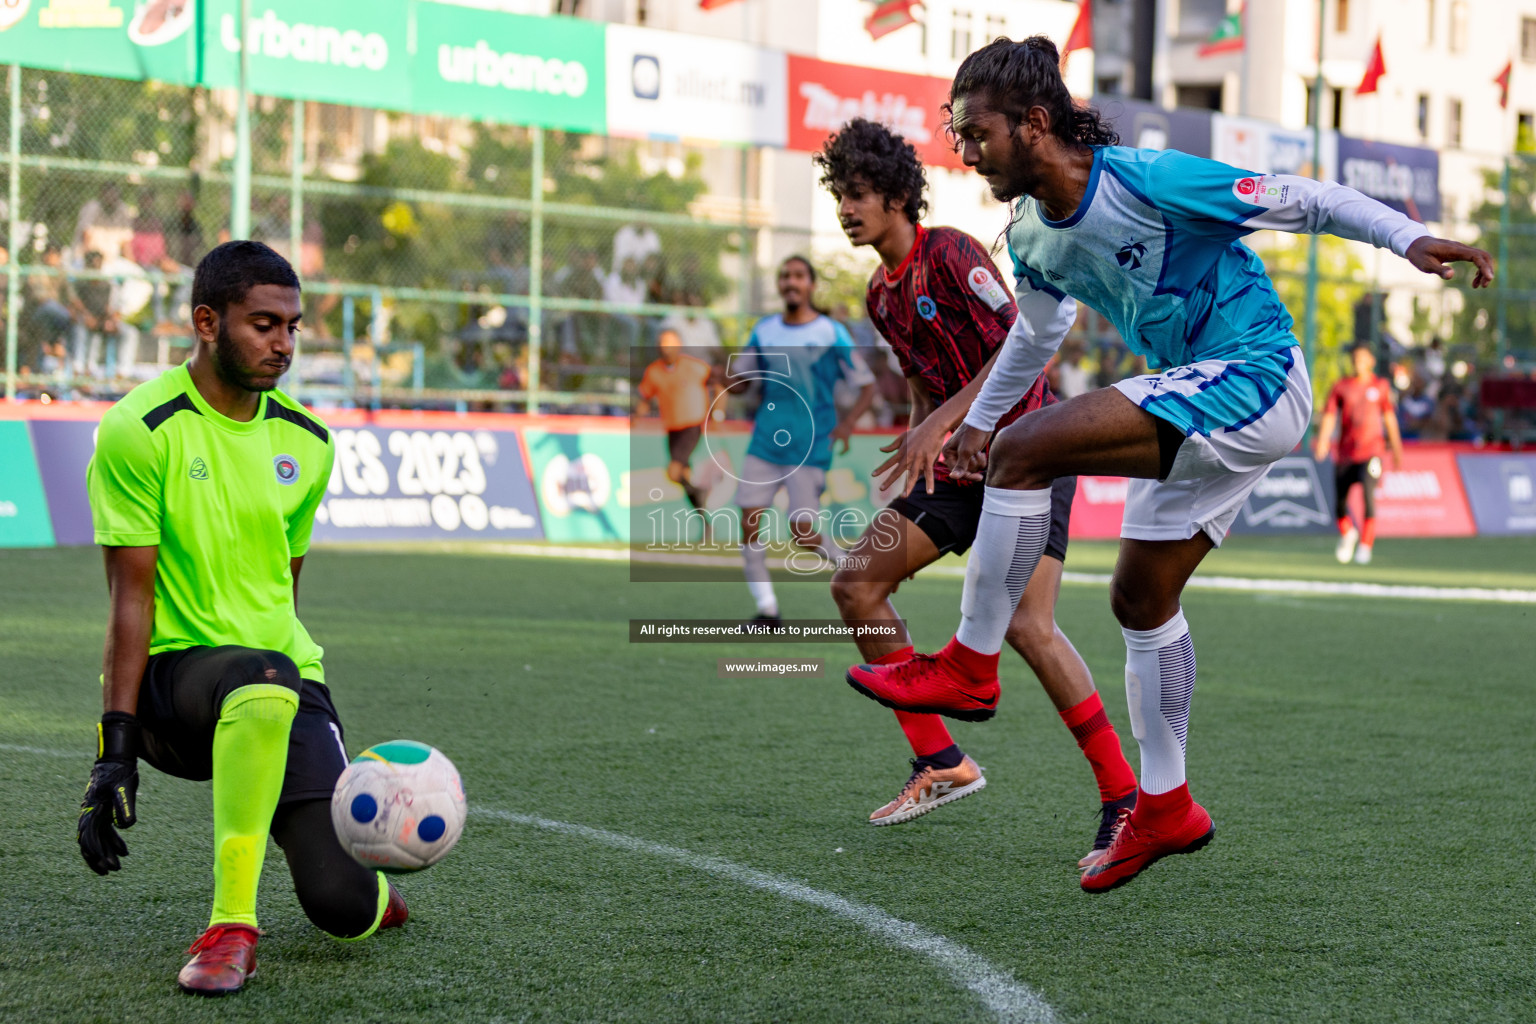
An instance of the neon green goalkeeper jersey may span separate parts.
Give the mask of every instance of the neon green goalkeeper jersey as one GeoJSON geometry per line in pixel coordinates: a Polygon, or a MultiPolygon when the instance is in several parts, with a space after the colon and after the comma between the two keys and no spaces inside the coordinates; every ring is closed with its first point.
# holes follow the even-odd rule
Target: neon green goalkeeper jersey
{"type": "Polygon", "coordinates": [[[325,425],[277,389],[262,395],[254,419],[242,424],[207,405],[184,364],[133,390],[103,415],[87,480],[96,543],[107,546],[159,546],[151,654],[197,646],[235,645],[282,652],[296,663],[302,677],[323,682],[322,652],[296,616],[290,560],[307,553],[316,509],[326,493],[335,449],[325,425]]]}

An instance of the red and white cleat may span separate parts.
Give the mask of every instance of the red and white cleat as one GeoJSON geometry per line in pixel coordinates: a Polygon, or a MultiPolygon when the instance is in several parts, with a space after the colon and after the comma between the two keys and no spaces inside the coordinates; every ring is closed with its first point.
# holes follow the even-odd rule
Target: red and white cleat
{"type": "Polygon", "coordinates": [[[386,909],[378,925],[379,930],[400,927],[405,923],[409,915],[407,906],[403,898],[393,885],[387,883],[389,891],[386,909]]]}
{"type": "Polygon", "coordinates": [[[964,756],[960,765],[947,769],[915,759],[912,763],[914,771],[896,798],[870,815],[869,824],[876,826],[894,825],[914,819],[944,805],[974,793],[985,787],[986,781],[978,765],[968,756],[964,756]]]}
{"type": "Polygon", "coordinates": [[[188,952],[195,955],[178,974],[177,983],[184,992],[205,996],[220,996],[239,991],[255,972],[255,948],[260,933],[257,928],[243,924],[225,923],[212,925],[193,943],[188,952]]]}
{"type": "Polygon", "coordinates": [[[1208,813],[1197,803],[1191,803],[1183,822],[1171,832],[1154,831],[1145,827],[1137,828],[1133,822],[1133,812],[1123,812],[1117,824],[1112,842],[1096,864],[1089,867],[1081,877],[1082,890],[1092,893],[1103,892],[1125,884],[1150,865],[1165,856],[1193,853],[1205,847],[1214,838],[1215,826],[1208,813]]]}

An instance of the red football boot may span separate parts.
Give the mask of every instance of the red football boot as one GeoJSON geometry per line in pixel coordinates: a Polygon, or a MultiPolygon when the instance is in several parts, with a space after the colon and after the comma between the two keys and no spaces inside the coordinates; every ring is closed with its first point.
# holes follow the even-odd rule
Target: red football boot
{"type": "Polygon", "coordinates": [[[994,717],[1000,692],[996,669],[999,656],[979,654],[952,640],[942,651],[932,655],[914,655],[910,660],[888,665],[857,665],[848,670],[846,677],[852,687],[886,707],[913,713],[939,714],[965,721],[980,722],[994,717]]]}
{"type": "Polygon", "coordinates": [[[390,882],[388,888],[388,900],[386,908],[378,926],[378,930],[400,927],[407,921],[409,912],[406,904],[399,892],[390,882]]]}
{"type": "Polygon", "coordinates": [[[1172,855],[1193,853],[1205,847],[1214,838],[1215,826],[1207,811],[1197,803],[1191,802],[1183,822],[1171,832],[1156,831],[1144,825],[1138,828],[1133,822],[1134,811],[1123,810],[1109,847],[1081,877],[1081,889],[1091,893],[1104,892],[1124,884],[1160,858],[1172,855]]]}
{"type": "Polygon", "coordinates": [[[222,923],[210,926],[192,945],[187,952],[195,955],[178,974],[177,983],[184,992],[205,996],[219,996],[239,991],[255,971],[255,947],[260,933],[257,928],[242,924],[222,923]]]}

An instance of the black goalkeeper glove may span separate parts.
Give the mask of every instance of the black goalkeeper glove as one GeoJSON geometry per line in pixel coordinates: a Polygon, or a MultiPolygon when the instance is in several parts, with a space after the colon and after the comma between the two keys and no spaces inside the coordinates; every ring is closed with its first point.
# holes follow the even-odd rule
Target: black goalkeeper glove
{"type": "Polygon", "coordinates": [[[141,728],[134,716],[123,712],[107,712],[98,727],[98,758],[92,770],[78,821],[78,840],[83,858],[92,870],[103,876],[120,868],[119,857],[128,855],[127,846],[113,827],[127,829],[136,822],[135,803],[138,784],[137,757],[140,746],[141,728]]]}

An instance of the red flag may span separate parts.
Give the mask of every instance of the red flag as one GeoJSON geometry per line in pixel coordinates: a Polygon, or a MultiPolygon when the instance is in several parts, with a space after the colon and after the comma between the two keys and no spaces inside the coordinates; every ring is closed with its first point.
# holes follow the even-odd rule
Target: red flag
{"type": "Polygon", "coordinates": [[[917,21],[911,9],[921,4],[921,0],[877,0],[876,7],[865,21],[865,27],[871,38],[877,40],[886,35],[917,21]]]}
{"type": "Polygon", "coordinates": [[[1092,0],[1081,0],[1077,17],[1062,52],[1063,57],[1078,49],[1094,49],[1093,36],[1092,0]]]}
{"type": "Polygon", "coordinates": [[[737,1],[735,0],[699,0],[699,8],[706,11],[713,10],[737,1]]]}
{"type": "Polygon", "coordinates": [[[1357,95],[1363,95],[1377,92],[1379,79],[1386,74],[1380,34],[1378,37],[1372,55],[1360,84],[1357,89],[1357,95]]]}
{"type": "Polygon", "coordinates": [[[1508,104],[1512,72],[1512,58],[1503,70],[1493,81],[1501,87],[1500,102],[1501,109],[1507,109],[1508,104]]]}

